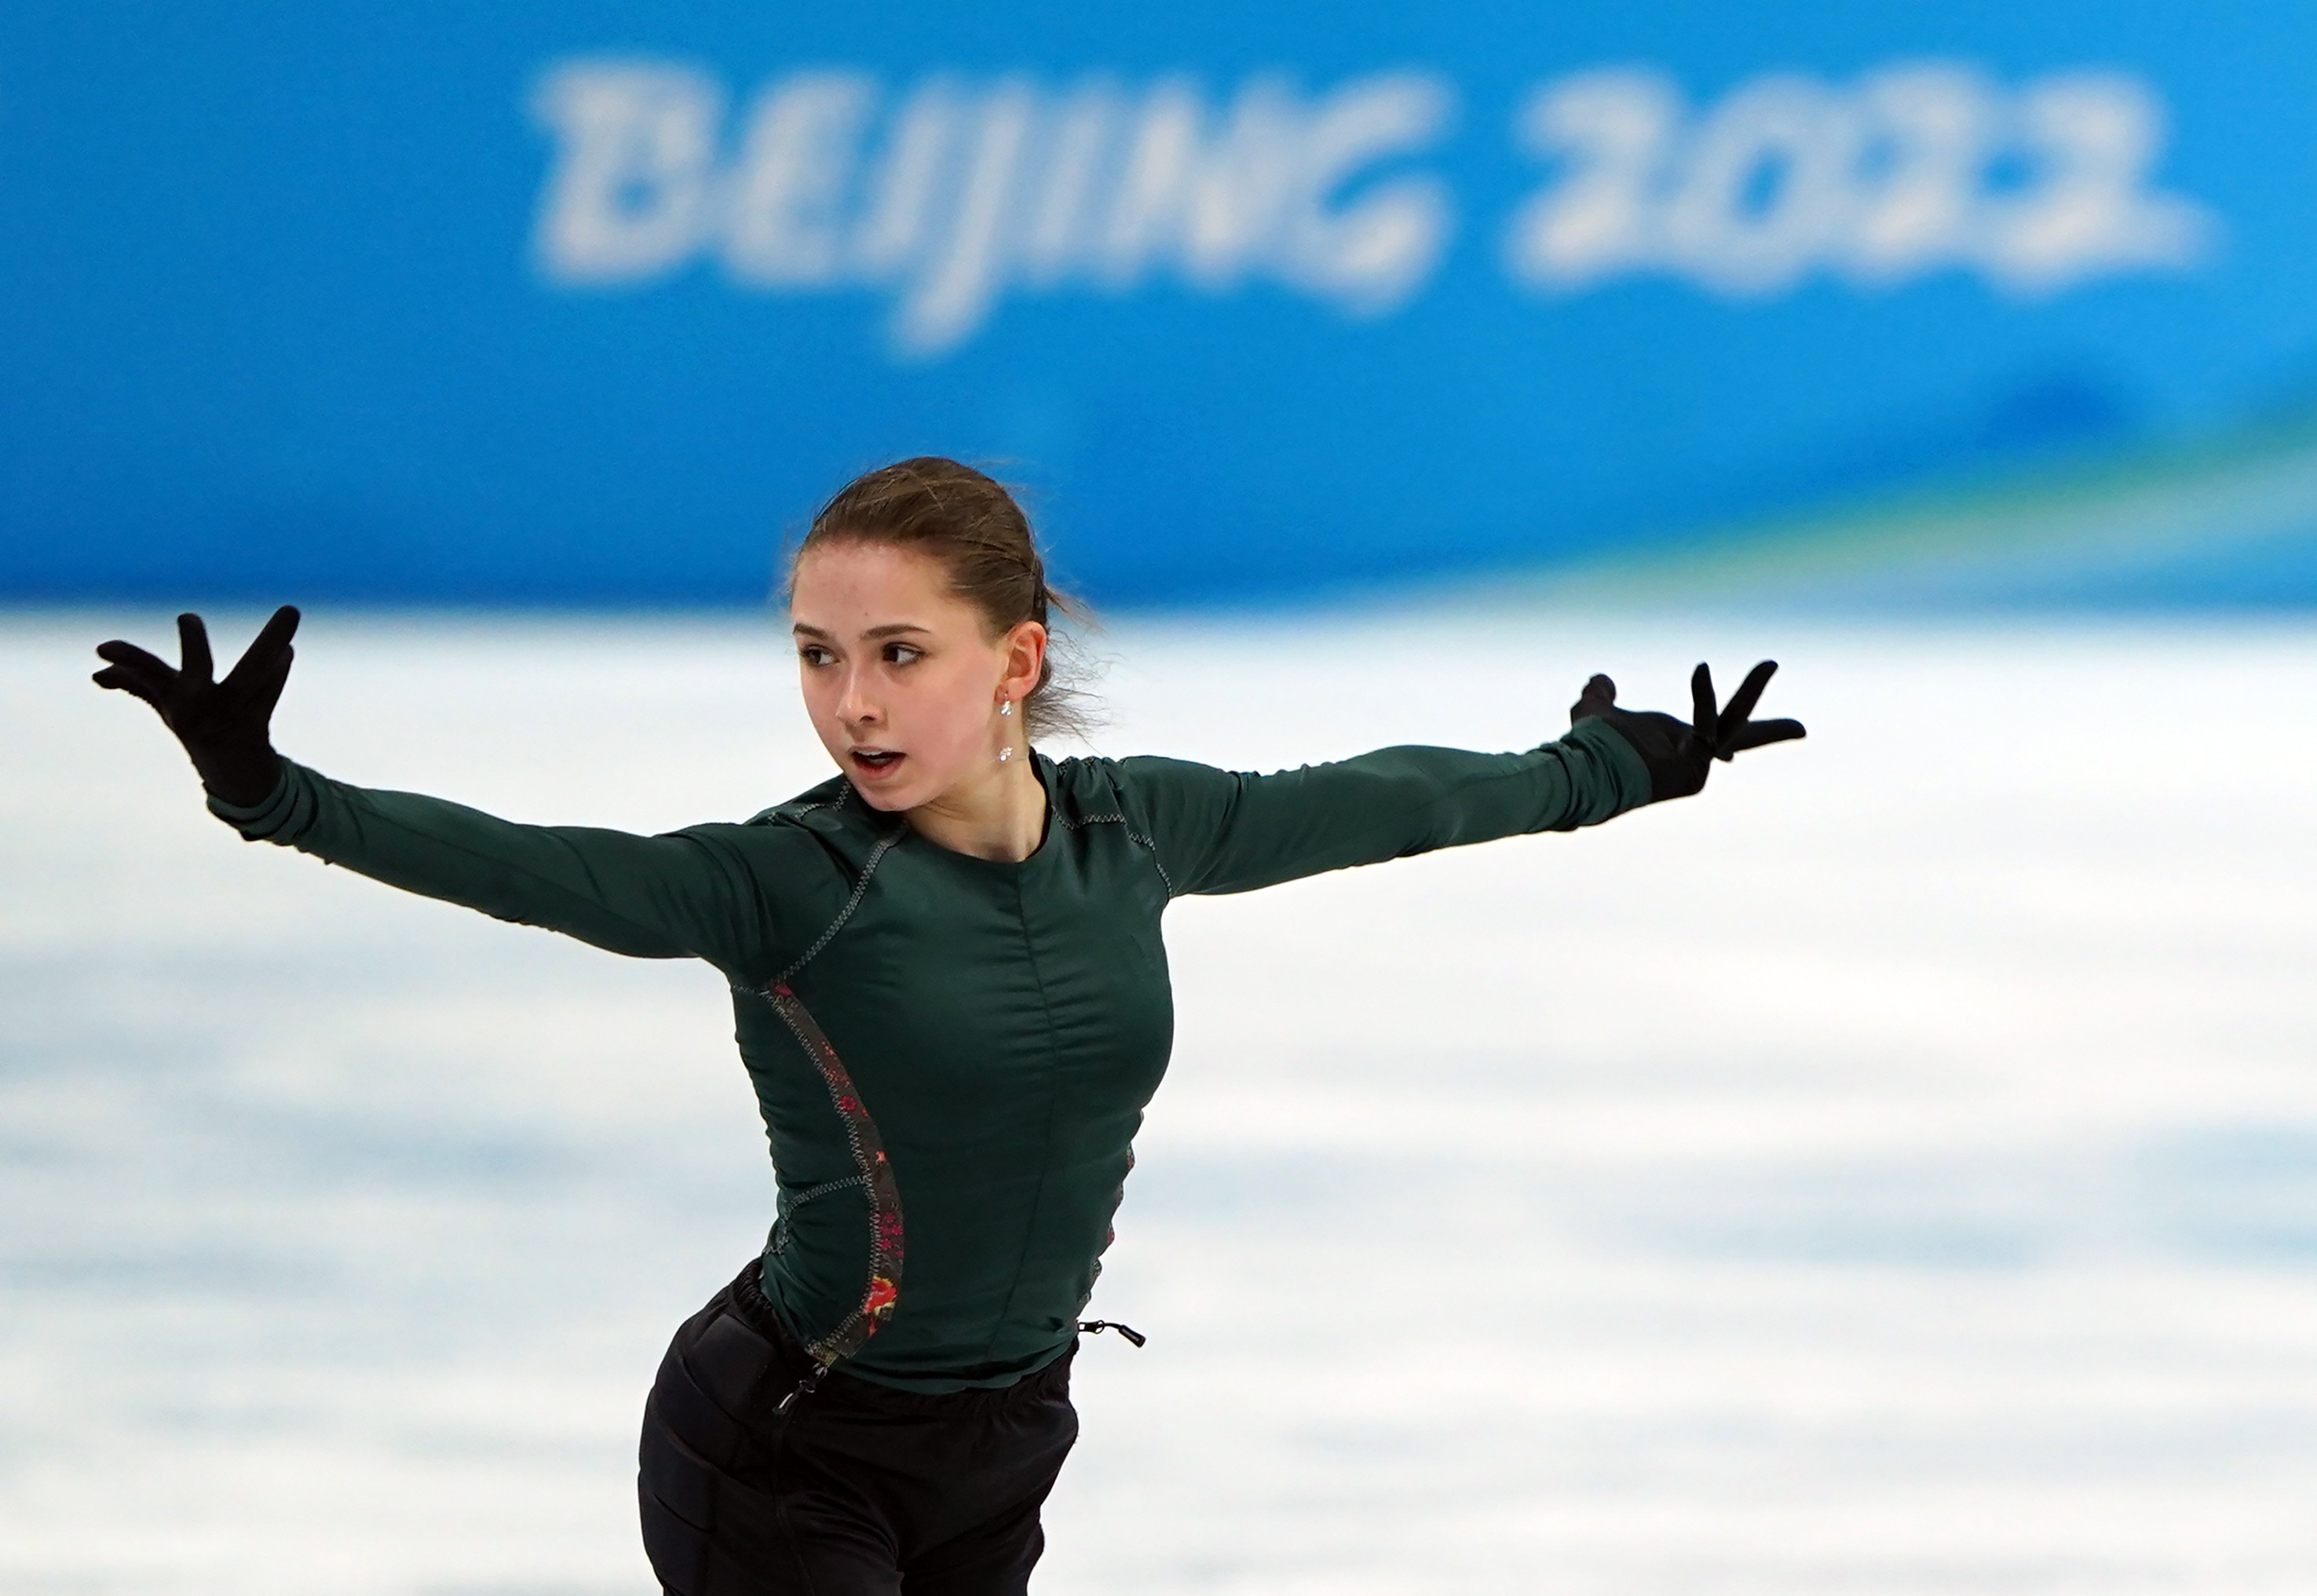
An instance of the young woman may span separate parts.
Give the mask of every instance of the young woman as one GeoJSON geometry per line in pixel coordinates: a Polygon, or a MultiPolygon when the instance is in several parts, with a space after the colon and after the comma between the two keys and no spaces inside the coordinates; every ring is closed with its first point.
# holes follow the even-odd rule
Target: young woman
{"type": "Polygon", "coordinates": [[[1454,845],[1585,825],[1702,788],[1713,759],[1804,733],[1799,722],[1749,719],[1774,665],[1760,664],[1719,714],[1705,666],[1694,675],[1695,720],[1619,709],[1606,677],[1587,683],[1565,737],[1520,754],[1406,747],[1264,776],[1158,758],[1049,759],[1033,746],[1057,710],[1047,624],[1056,603],[1024,515],[999,484],[957,462],[927,457],[870,472],[836,494],[814,520],[792,568],[791,610],[806,709],[840,776],[742,824],[705,824],[659,837],[512,823],[438,799],[338,785],[274,753],[267,725],[288,676],[297,611],[282,608],[221,683],[199,617],[181,616],[182,668],[116,640],[94,680],[151,703],[190,754],[215,813],[247,838],[284,844],[389,883],[640,957],[702,957],[726,974],[777,1171],[777,1215],[765,1250],[677,1331],[645,1408],[639,1488],[645,1546],[659,1581],[678,1596],[1020,1593],[1043,1546],[1038,1514],[1077,1432],[1068,1371],[1105,1247],[1141,1119],[1168,1061],[1172,1002],[1159,925],[1172,897],[1236,892],[1454,845]]]}

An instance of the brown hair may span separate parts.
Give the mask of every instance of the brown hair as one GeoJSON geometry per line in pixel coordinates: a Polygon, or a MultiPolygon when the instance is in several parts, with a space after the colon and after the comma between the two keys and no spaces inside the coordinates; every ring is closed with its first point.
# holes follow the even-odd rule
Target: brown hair
{"type": "Polygon", "coordinates": [[[1059,634],[1050,616],[1090,625],[1090,616],[1081,605],[1049,586],[1034,533],[1020,504],[1004,485],[979,470],[948,458],[925,455],[864,472],[838,490],[819,509],[789,563],[792,585],[796,563],[814,548],[845,541],[876,542],[921,551],[938,560],[948,573],[952,592],[978,608],[992,638],[1027,620],[1049,626],[1049,643],[1039,681],[1021,703],[1025,728],[1033,738],[1056,732],[1084,736],[1098,719],[1079,679],[1084,673],[1073,640],[1059,634]]]}

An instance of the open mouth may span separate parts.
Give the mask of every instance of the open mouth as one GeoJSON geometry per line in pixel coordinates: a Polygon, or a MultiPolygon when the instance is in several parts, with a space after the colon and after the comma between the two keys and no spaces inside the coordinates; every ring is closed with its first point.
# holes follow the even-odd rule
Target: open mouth
{"type": "Polygon", "coordinates": [[[854,749],[849,757],[855,774],[872,778],[890,774],[906,757],[899,751],[871,749],[854,749]]]}

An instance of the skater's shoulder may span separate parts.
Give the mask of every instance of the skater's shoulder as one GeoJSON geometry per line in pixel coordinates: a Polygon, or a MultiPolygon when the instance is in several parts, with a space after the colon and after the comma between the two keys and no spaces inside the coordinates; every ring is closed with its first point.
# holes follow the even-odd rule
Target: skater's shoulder
{"type": "Polygon", "coordinates": [[[1052,786],[1058,811],[1069,820],[1149,815],[1178,797],[1181,788],[1201,789],[1211,780],[1230,778],[1210,767],[1161,756],[1134,755],[1118,758],[1089,756],[1054,761],[1052,786]]]}
{"type": "Polygon", "coordinates": [[[1231,773],[1201,762],[1167,755],[1141,753],[1093,762],[1101,765],[1105,783],[1130,802],[1165,802],[1186,792],[1203,793],[1218,784],[1230,784],[1239,779],[1231,773]]]}
{"type": "Polygon", "coordinates": [[[841,775],[738,822],[714,822],[685,828],[684,835],[717,841],[747,856],[789,855],[800,852],[823,853],[842,858],[872,846],[889,827],[858,795],[841,775]]]}
{"type": "Polygon", "coordinates": [[[1057,811],[1064,820],[1075,822],[1119,807],[1123,787],[1119,760],[1091,755],[1052,759],[1040,752],[1036,757],[1049,774],[1048,787],[1057,811]]]}
{"type": "Polygon", "coordinates": [[[881,817],[861,799],[850,782],[841,774],[756,813],[734,829],[744,836],[763,838],[800,832],[828,839],[859,836],[873,838],[887,829],[879,823],[881,817]]]}

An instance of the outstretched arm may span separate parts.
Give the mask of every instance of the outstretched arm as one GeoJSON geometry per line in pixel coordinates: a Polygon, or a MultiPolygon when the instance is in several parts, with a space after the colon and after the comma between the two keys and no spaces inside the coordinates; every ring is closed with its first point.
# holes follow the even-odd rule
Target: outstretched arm
{"type": "Polygon", "coordinates": [[[1615,709],[1614,683],[1596,676],[1571,713],[1572,730],[1561,739],[1524,753],[1490,754],[1427,747],[1390,748],[1354,758],[1266,776],[1229,772],[1173,759],[1130,758],[1120,763],[1174,894],[1248,891],[1322,872],[1515,835],[1597,824],[1641,805],[1697,792],[1713,758],[1804,733],[1797,722],[1752,722],[1749,718],[1775,665],[1758,666],[1724,713],[1713,710],[1710,677],[1702,665],[1693,683],[1699,717],[1694,726],[1660,714],[1615,709]]]}
{"type": "Polygon", "coordinates": [[[699,956],[734,973],[764,964],[775,917],[729,839],[704,832],[648,837],[600,829],[521,825],[435,798],[335,784],[277,755],[270,741],[270,715],[286,684],[299,612],[284,605],[221,683],[214,680],[207,632],[198,615],[181,615],[182,667],[174,668],[131,643],[114,640],[97,650],[108,664],[94,681],[148,701],[181,741],[205,785],[212,811],[248,838],[282,843],[398,887],[514,921],[557,930],[615,952],[646,957],[699,956]]]}

